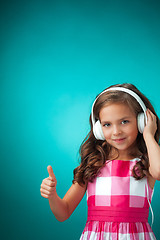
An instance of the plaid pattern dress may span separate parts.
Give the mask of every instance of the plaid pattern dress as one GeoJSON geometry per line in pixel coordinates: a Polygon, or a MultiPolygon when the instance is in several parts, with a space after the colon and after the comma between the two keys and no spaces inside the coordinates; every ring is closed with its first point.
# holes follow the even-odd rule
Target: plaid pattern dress
{"type": "Polygon", "coordinates": [[[99,175],[94,179],[94,182],[88,182],[87,193],[88,216],[85,228],[79,240],[156,240],[155,236],[148,222],[149,206],[148,200],[151,203],[152,195],[152,189],[149,187],[148,182],[146,177],[140,180],[136,180],[132,175],[132,170],[135,163],[140,160],[136,158],[128,161],[118,160],[107,161],[105,165],[101,170],[99,175]]]}

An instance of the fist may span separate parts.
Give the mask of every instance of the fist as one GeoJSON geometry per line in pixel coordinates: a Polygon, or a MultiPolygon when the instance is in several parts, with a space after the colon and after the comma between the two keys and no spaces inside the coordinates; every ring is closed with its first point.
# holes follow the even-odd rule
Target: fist
{"type": "Polygon", "coordinates": [[[49,177],[45,178],[42,182],[40,190],[42,198],[43,197],[49,199],[53,196],[56,191],[56,187],[57,183],[53,170],[51,166],[48,166],[47,168],[49,175],[49,177]]]}

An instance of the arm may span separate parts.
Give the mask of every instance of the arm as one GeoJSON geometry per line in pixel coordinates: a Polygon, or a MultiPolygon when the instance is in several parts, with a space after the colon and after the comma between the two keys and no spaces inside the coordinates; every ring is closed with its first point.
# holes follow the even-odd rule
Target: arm
{"type": "Polygon", "coordinates": [[[148,120],[147,125],[146,125],[144,130],[143,135],[147,148],[149,160],[149,172],[154,179],[159,180],[160,180],[160,148],[158,144],[155,140],[154,136],[157,128],[156,120],[156,116],[148,109],[146,113],[147,113],[147,118],[148,120]]]}
{"type": "Polygon", "coordinates": [[[72,185],[62,200],[57,194],[56,189],[56,179],[51,166],[48,166],[49,177],[43,180],[41,186],[41,194],[44,198],[48,198],[50,206],[51,209],[57,220],[62,222],[69,218],[70,216],[73,212],[82,199],[85,193],[86,189],[86,187],[85,186],[81,186],[77,183],[73,184],[72,185]]]}

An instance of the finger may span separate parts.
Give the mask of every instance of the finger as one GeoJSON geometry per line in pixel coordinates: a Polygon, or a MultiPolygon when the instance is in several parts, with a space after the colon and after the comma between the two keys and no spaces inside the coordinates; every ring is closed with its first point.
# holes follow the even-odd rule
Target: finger
{"type": "Polygon", "coordinates": [[[44,189],[42,189],[40,190],[41,194],[41,195],[45,195],[46,197],[47,198],[51,198],[49,197],[53,196],[54,192],[55,189],[52,190],[52,192],[50,192],[44,189]]]}
{"type": "Polygon", "coordinates": [[[53,191],[51,190],[56,187],[56,183],[53,183],[51,187],[51,185],[47,185],[43,183],[41,185],[41,189],[45,189],[49,191],[53,191]]]}
{"type": "Polygon", "coordinates": [[[52,187],[55,186],[56,183],[57,182],[51,179],[47,178],[43,180],[42,184],[52,187]]]}
{"type": "Polygon", "coordinates": [[[151,113],[151,112],[148,108],[146,112],[148,120],[153,120],[151,113]]]}
{"type": "Polygon", "coordinates": [[[51,198],[52,196],[53,195],[48,196],[47,194],[41,193],[41,196],[47,199],[51,198]]]}
{"type": "Polygon", "coordinates": [[[47,191],[49,190],[43,189],[41,187],[41,191],[40,189],[41,193],[45,194],[49,196],[52,195],[53,191],[54,193],[55,188],[52,189],[52,191],[47,191]]]}
{"type": "Polygon", "coordinates": [[[151,111],[150,112],[151,115],[153,120],[157,119],[156,118],[156,115],[151,111]]]}
{"type": "Polygon", "coordinates": [[[53,179],[55,179],[55,176],[53,170],[51,166],[48,166],[47,169],[49,174],[49,178],[50,177],[53,179]]]}
{"type": "Polygon", "coordinates": [[[51,192],[55,189],[56,185],[55,183],[54,186],[50,187],[51,186],[45,186],[44,190],[45,189],[49,191],[50,192],[51,192]]]}
{"type": "Polygon", "coordinates": [[[154,113],[149,109],[147,109],[148,114],[151,116],[152,120],[155,119],[156,119],[156,117],[154,113]]]}
{"type": "Polygon", "coordinates": [[[50,193],[50,192],[42,188],[40,190],[41,194],[44,194],[48,196],[50,193]]]}
{"type": "Polygon", "coordinates": [[[50,176],[49,175],[48,180],[55,181],[56,181],[56,180],[55,176],[54,178],[50,176]]]}
{"type": "Polygon", "coordinates": [[[48,195],[41,193],[41,196],[47,199],[48,199],[48,195]]]}

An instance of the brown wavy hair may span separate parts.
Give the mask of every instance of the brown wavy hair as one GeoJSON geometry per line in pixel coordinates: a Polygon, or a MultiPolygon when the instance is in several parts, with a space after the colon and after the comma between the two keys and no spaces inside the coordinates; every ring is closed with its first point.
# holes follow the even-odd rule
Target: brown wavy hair
{"type": "MultiPolygon", "coordinates": [[[[88,134],[82,143],[79,150],[81,161],[80,165],[74,169],[74,178],[73,183],[78,182],[80,185],[87,184],[89,181],[92,182],[106,162],[106,160],[110,160],[109,158],[109,154],[112,148],[112,146],[108,144],[105,140],[97,140],[93,133],[93,127],[91,119],[91,114],[89,119],[91,128],[90,132],[88,134]]],[[[115,91],[111,90],[113,91],[108,91],[100,95],[97,99],[94,105],[93,112],[97,121],[99,118],[99,113],[102,108],[108,104],[117,103],[122,103],[127,104],[132,111],[137,115],[143,111],[140,105],[134,97],[129,94],[125,92],[119,91],[115,91]]],[[[133,176],[138,180],[149,174],[149,161],[145,142],[143,138],[143,134],[139,133],[138,134],[135,145],[130,152],[130,156],[134,158],[137,157],[141,159],[135,165],[132,171],[133,176]]],[[[148,99],[132,84],[126,83],[122,84],[111,85],[108,89],[112,87],[123,87],[131,90],[135,92],[142,100],[147,108],[148,108],[156,115],[157,121],[157,129],[155,135],[155,140],[159,145],[160,131],[160,121],[152,105],[148,99]]],[[[119,156],[117,151],[117,155],[115,159],[119,156]]]]}

